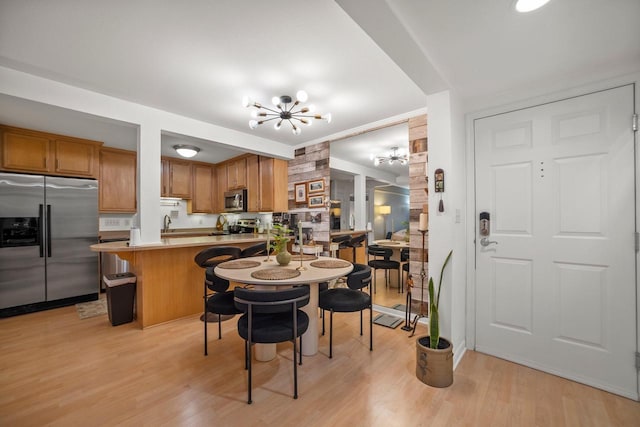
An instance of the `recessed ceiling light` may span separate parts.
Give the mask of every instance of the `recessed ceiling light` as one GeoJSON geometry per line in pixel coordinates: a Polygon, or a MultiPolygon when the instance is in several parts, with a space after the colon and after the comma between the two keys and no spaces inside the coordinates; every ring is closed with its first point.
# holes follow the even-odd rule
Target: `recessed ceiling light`
{"type": "Polygon", "coordinates": [[[519,12],[524,13],[533,11],[543,6],[551,0],[517,0],[515,5],[515,9],[519,12]]]}

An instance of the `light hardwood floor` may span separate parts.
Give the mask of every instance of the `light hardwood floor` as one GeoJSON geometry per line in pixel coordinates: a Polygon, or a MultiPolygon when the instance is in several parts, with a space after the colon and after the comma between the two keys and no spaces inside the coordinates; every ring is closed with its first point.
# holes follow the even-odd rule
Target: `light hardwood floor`
{"type": "Polygon", "coordinates": [[[80,321],[74,306],[0,320],[0,426],[272,426],[555,426],[638,426],[640,421],[640,403],[472,351],[467,351],[455,372],[453,385],[445,389],[430,388],[415,378],[415,340],[402,330],[374,326],[374,352],[368,352],[368,328],[363,337],[358,336],[358,314],[335,314],[334,359],[328,359],[328,336],[320,338],[320,354],[305,358],[299,369],[299,399],[292,400],[291,346],[287,343],[278,345],[278,357],[269,363],[255,362],[253,405],[246,405],[246,374],[243,364],[243,344],[237,333],[235,319],[223,322],[223,340],[218,340],[214,324],[209,345],[209,356],[203,356],[202,325],[197,315],[141,331],[134,323],[112,327],[105,315],[80,321]]]}

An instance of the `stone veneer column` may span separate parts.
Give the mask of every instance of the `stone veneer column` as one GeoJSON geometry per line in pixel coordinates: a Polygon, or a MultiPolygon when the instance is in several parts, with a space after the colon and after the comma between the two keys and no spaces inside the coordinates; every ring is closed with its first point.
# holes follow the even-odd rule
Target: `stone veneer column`
{"type": "MultiPolygon", "coordinates": [[[[324,179],[324,193],[316,193],[325,196],[327,200],[330,195],[330,172],[329,159],[330,155],[329,146],[329,142],[327,141],[295,150],[295,155],[294,159],[288,162],[288,205],[289,211],[295,213],[296,210],[301,210],[300,213],[304,213],[309,210],[306,204],[295,204],[294,186],[298,183],[324,179]]],[[[318,209],[318,208],[311,209],[315,213],[321,213],[321,223],[305,224],[305,227],[312,226],[313,230],[314,239],[318,244],[322,244],[328,251],[329,237],[329,212],[327,208],[318,209]]]]}
{"type": "MultiPolygon", "coordinates": [[[[410,209],[410,272],[413,276],[414,284],[412,299],[421,300],[421,279],[420,275],[422,258],[422,235],[418,230],[420,213],[428,213],[428,171],[427,114],[409,119],[408,123],[409,129],[409,147],[410,152],[409,169],[410,209]]],[[[425,266],[426,276],[424,282],[424,299],[427,300],[427,289],[429,273],[428,268],[428,231],[425,236],[425,258],[427,262],[425,266]]]]}

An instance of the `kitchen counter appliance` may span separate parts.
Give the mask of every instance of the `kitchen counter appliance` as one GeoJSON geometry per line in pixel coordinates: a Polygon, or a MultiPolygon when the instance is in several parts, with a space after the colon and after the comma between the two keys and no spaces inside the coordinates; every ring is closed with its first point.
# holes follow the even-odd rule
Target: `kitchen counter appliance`
{"type": "Polygon", "coordinates": [[[98,255],[90,250],[89,246],[98,242],[98,185],[97,180],[0,173],[0,317],[8,316],[98,299],[99,288],[98,255]]]}
{"type": "Polygon", "coordinates": [[[253,233],[256,227],[256,219],[255,218],[251,219],[237,219],[236,224],[228,226],[230,234],[253,233]]]}

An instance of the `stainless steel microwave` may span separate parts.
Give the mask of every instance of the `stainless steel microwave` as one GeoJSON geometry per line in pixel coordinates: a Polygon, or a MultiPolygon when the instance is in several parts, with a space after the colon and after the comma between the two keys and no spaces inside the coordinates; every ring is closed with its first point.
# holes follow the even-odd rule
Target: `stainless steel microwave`
{"type": "Polygon", "coordinates": [[[247,199],[247,189],[239,189],[237,190],[229,191],[224,193],[224,212],[246,212],[248,200],[247,199]]]}

